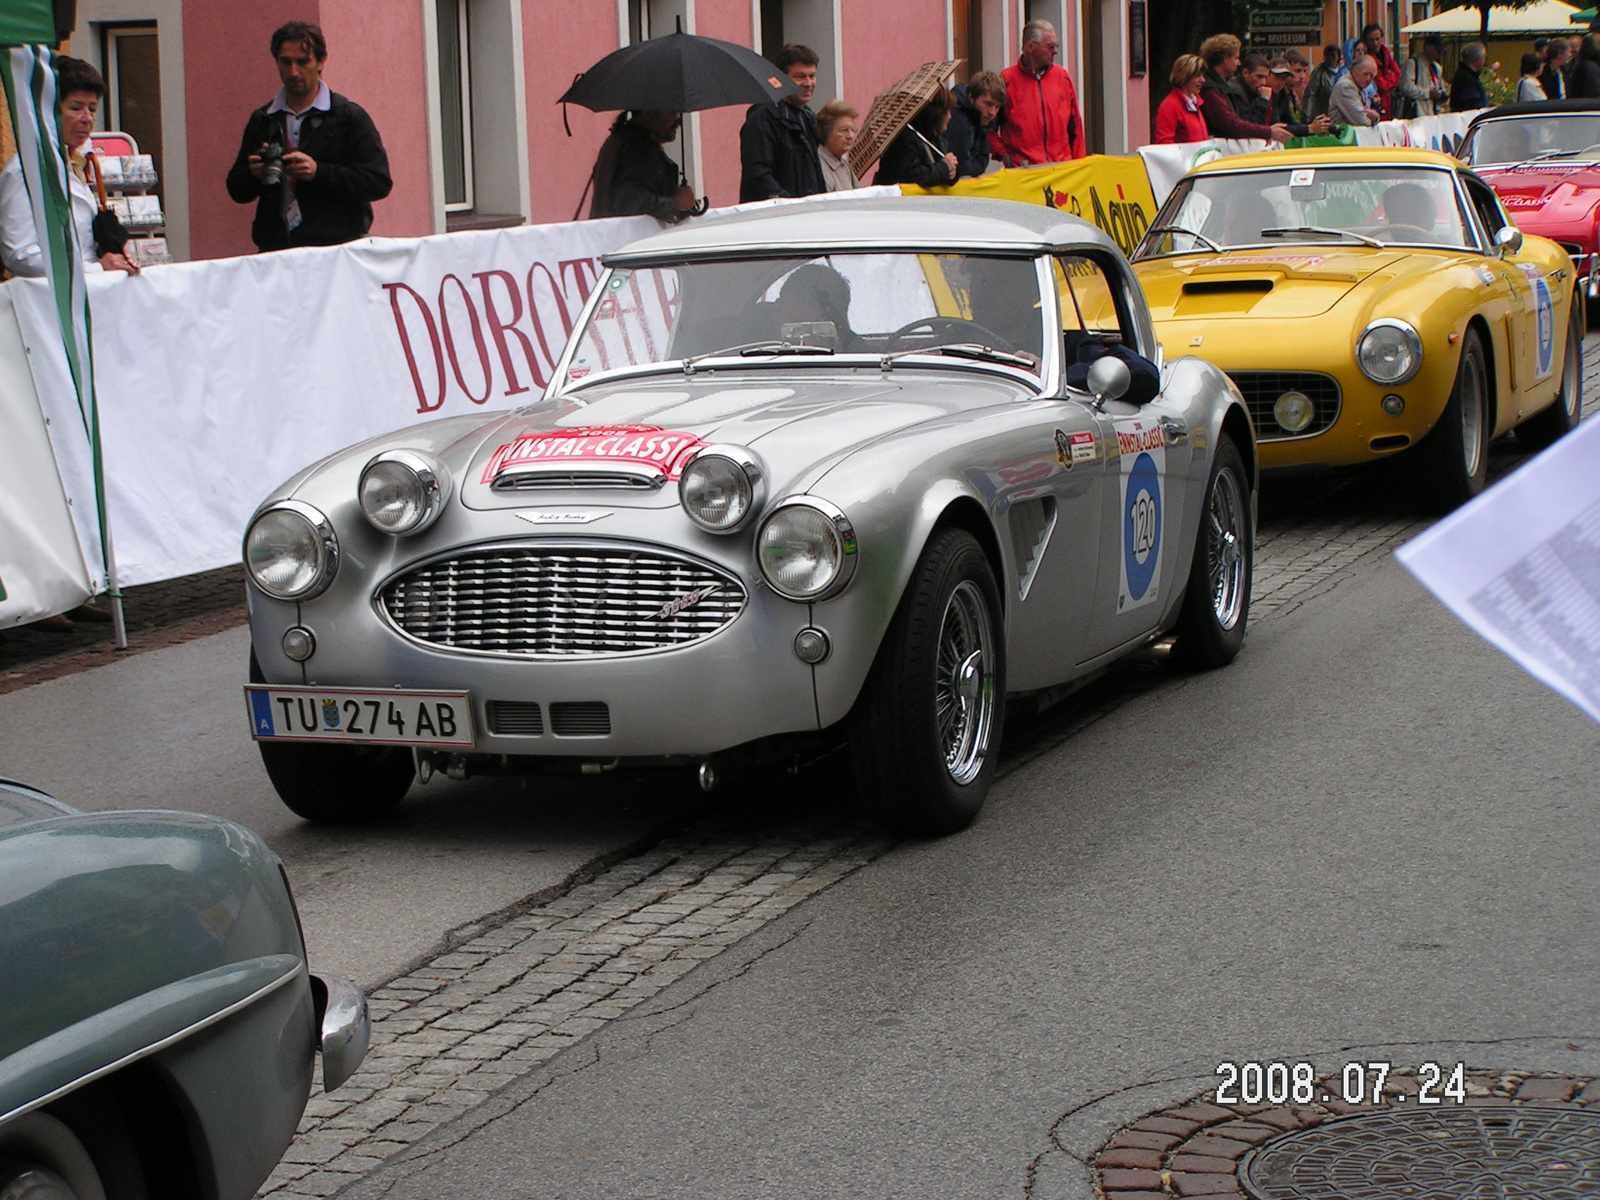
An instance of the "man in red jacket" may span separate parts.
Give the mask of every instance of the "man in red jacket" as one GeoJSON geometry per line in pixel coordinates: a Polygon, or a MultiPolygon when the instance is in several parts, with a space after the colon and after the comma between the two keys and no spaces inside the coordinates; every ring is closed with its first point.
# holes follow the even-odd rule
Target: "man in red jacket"
{"type": "Polygon", "coordinates": [[[997,136],[1002,156],[1009,166],[1020,167],[1072,160],[1087,155],[1086,138],[1075,88],[1068,71],[1054,63],[1060,45],[1052,24],[1035,19],[1023,26],[1021,59],[1002,73],[1007,95],[1004,118],[997,136]]]}

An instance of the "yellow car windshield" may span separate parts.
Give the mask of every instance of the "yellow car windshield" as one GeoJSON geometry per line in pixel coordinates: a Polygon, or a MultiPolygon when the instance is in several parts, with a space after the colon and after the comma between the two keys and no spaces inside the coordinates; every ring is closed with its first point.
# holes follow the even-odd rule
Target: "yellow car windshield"
{"type": "Polygon", "coordinates": [[[1466,236],[1451,172],[1440,169],[1365,166],[1358,168],[1303,167],[1196,175],[1181,182],[1163,207],[1136,256],[1140,258],[1261,246],[1281,247],[1310,244],[1379,245],[1465,246],[1466,236]]]}

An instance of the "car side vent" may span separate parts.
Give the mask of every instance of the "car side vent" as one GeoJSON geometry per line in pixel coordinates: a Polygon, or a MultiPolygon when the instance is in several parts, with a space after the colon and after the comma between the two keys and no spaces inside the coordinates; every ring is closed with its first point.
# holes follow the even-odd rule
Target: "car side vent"
{"type": "Polygon", "coordinates": [[[595,701],[591,702],[559,702],[550,704],[550,721],[552,732],[559,737],[592,737],[607,736],[612,732],[608,703],[595,701]]]}
{"type": "Polygon", "coordinates": [[[491,734],[510,736],[534,737],[543,735],[543,724],[540,706],[536,702],[492,701],[486,704],[487,721],[491,734]]]}
{"type": "Polygon", "coordinates": [[[1227,279],[1190,281],[1183,284],[1182,291],[1184,295],[1204,295],[1250,293],[1265,293],[1272,290],[1274,283],[1271,279],[1227,279]]]}
{"type": "Polygon", "coordinates": [[[1048,496],[1014,503],[1010,508],[1008,518],[1013,542],[1014,560],[1018,565],[1018,592],[1020,601],[1026,599],[1057,520],[1057,503],[1054,497],[1048,496]]]}

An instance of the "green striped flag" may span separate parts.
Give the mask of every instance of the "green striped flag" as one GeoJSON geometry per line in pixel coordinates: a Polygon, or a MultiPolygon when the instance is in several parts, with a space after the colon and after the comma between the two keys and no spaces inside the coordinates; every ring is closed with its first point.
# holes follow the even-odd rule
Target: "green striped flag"
{"type": "MultiPolygon", "coordinates": [[[[106,508],[101,442],[93,377],[90,317],[78,231],[71,212],[69,170],[58,121],[58,101],[52,52],[44,45],[10,46],[1,76],[10,107],[23,176],[33,212],[34,225],[62,330],[63,345],[91,449],[101,555],[114,615],[118,646],[127,645],[106,508]]],[[[33,0],[24,0],[22,8],[33,7],[33,0]]],[[[51,5],[42,5],[47,15],[51,5]]]]}

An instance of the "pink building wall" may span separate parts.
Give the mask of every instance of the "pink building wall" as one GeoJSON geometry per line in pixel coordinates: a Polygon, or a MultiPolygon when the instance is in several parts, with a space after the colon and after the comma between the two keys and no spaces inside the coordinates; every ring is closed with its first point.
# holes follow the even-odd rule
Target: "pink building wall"
{"type": "Polygon", "coordinates": [[[578,106],[568,106],[567,115],[573,136],[569,139],[563,127],[561,106],[555,102],[571,83],[574,76],[619,47],[616,4],[598,0],[524,0],[523,33],[528,154],[531,179],[530,220],[535,223],[571,220],[595,160],[616,113],[595,113],[578,106]]]}

